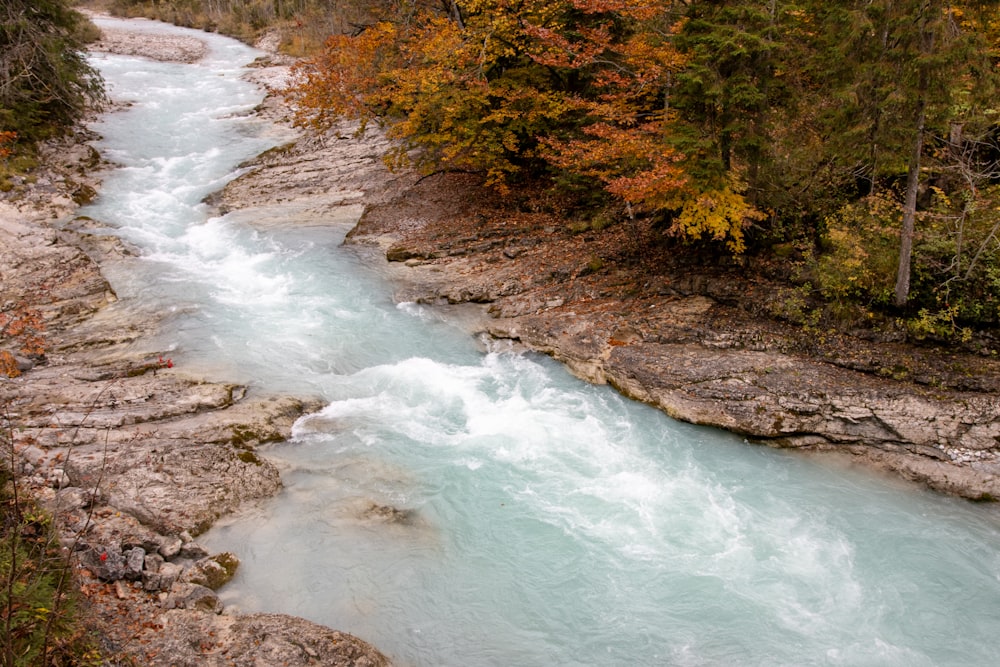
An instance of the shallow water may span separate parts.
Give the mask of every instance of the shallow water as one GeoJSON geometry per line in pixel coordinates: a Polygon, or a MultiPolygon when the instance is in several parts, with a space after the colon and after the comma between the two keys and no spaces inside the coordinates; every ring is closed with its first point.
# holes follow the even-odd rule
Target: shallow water
{"type": "Polygon", "coordinates": [[[119,97],[134,105],[99,122],[101,153],[124,166],[107,177],[100,199],[85,211],[143,250],[141,259],[111,273],[115,289],[128,307],[164,320],[155,345],[170,352],[178,369],[246,382],[262,390],[322,396],[328,407],[299,421],[291,441],[265,450],[281,467],[286,489],[277,497],[221,522],[201,540],[211,548],[238,552],[244,564],[222,597],[243,610],[283,611],[363,636],[403,665],[993,665],[1000,633],[1000,532],[994,508],[945,498],[822,459],[751,446],[729,433],[678,423],[607,388],[582,384],[544,356],[489,351],[434,310],[395,302],[379,270],[340,243],[361,210],[345,206],[326,220],[304,219],[296,210],[265,224],[250,211],[215,218],[200,200],[239,173],[236,164],[286,138],[279,131],[246,115],[262,95],[239,77],[256,52],[224,38],[204,34],[212,54],[196,65],[165,64],[113,55],[93,58],[119,97]]]}

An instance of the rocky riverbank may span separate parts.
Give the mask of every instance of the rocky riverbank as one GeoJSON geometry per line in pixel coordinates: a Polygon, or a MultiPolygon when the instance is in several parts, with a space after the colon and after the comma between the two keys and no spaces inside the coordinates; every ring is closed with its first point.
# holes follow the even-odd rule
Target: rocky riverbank
{"type": "MultiPolygon", "coordinates": [[[[175,365],[165,350],[151,349],[147,342],[158,324],[119,301],[104,277],[101,268],[135,261],[130,249],[116,239],[91,233],[101,223],[73,216],[77,206],[97,193],[103,162],[87,142],[95,137],[84,132],[44,148],[40,172],[18,181],[0,198],[0,302],[8,313],[22,306],[45,324],[44,354],[16,356],[20,377],[0,377],[0,425],[4,447],[14,447],[16,484],[32,493],[53,513],[61,544],[69,556],[84,597],[83,617],[99,634],[102,652],[109,664],[184,665],[386,665],[387,659],[362,640],[297,618],[281,615],[228,613],[214,592],[232,576],[239,563],[238,554],[212,554],[198,544],[197,536],[243,503],[269,497],[281,489],[279,470],[256,450],[260,445],[287,438],[295,418],[320,406],[309,398],[268,395],[234,383],[211,381],[175,365]]],[[[160,39],[146,34],[138,40],[126,30],[107,31],[97,48],[170,60],[191,61],[206,49],[195,39],[160,39]]],[[[4,344],[17,353],[15,340],[4,344]]]]}
{"type": "MultiPolygon", "coordinates": [[[[851,462],[888,471],[941,492],[976,500],[1000,499],[1000,363],[995,358],[953,350],[871,339],[789,325],[764,315],[779,297],[780,285],[745,278],[738,265],[707,267],[685,262],[657,246],[653,229],[625,223],[602,230],[580,229],[553,210],[536,210],[532,201],[517,196],[504,198],[481,188],[474,176],[446,173],[420,179],[412,174],[388,174],[380,159],[386,142],[374,131],[359,139],[347,125],[322,137],[311,137],[260,157],[251,172],[226,187],[219,200],[225,208],[266,207],[280,200],[316,210],[364,201],[367,210],[346,241],[389,261],[398,286],[397,300],[436,304],[482,303],[479,331],[553,356],[587,381],[611,384],[630,397],[655,405],[679,420],[725,428],[746,435],[751,443],[846,455],[851,462]]],[[[282,121],[284,108],[272,98],[264,112],[282,121]]]]}
{"type": "MultiPolygon", "coordinates": [[[[623,223],[598,231],[561,218],[557,208],[517,194],[503,198],[480,187],[474,176],[442,173],[427,178],[388,174],[379,159],[385,142],[374,131],[359,140],[346,126],[324,136],[311,138],[260,157],[251,172],[226,188],[220,199],[226,207],[266,206],[278,200],[325,207],[366,201],[366,212],[346,242],[389,260],[399,287],[398,300],[437,304],[483,303],[482,332],[553,356],[587,381],[611,384],[628,396],[655,405],[677,419],[743,433],[751,443],[846,455],[853,462],[882,469],[945,493],[976,500],[1000,499],[1000,360],[992,356],[787,324],[768,315],[781,309],[782,286],[762,278],[747,279],[738,263],[709,267],[677,257],[676,252],[655,242],[656,231],[637,223],[623,223]]],[[[272,100],[267,112],[281,119],[282,107],[272,100]]]]}

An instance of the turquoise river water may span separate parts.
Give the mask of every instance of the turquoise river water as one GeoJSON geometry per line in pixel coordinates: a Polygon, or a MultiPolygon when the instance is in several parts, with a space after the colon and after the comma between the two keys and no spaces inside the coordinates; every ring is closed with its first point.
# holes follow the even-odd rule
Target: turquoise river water
{"type": "MultiPolygon", "coordinates": [[[[257,52],[223,37],[188,32],[207,40],[212,52],[196,65],[166,64],[126,56],[94,55],[116,98],[133,104],[96,122],[101,153],[122,166],[107,176],[100,198],[84,211],[142,250],[140,259],[108,273],[124,305],[163,324],[150,349],[167,350],[180,370],[249,383],[254,390],[321,397],[327,407],[298,421],[291,441],[265,450],[283,471],[284,492],[221,522],[202,538],[212,550],[233,550],[244,560],[238,576],[221,594],[235,608],[293,613],[357,635],[376,645],[401,666],[818,665],[997,665],[1000,630],[1000,522],[994,508],[947,498],[825,460],[754,446],[728,433],[679,423],[604,388],[582,384],[544,356],[491,350],[428,307],[396,303],[379,267],[341,243],[361,210],[345,206],[325,220],[299,220],[293,208],[258,221],[243,212],[215,218],[201,200],[237,175],[240,162],[282,141],[288,135],[248,114],[263,94],[240,77],[257,52]],[[399,508],[398,522],[371,515],[373,505],[399,508]]],[[[142,23],[147,31],[185,31],[142,23]]]]}

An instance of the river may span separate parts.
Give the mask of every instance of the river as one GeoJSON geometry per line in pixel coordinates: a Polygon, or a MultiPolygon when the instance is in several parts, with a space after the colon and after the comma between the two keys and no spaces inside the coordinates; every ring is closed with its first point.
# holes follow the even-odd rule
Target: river
{"type": "Polygon", "coordinates": [[[680,423],[606,389],[579,382],[548,358],[487,347],[432,308],[396,302],[380,267],[341,242],[361,211],[348,205],[320,220],[292,208],[262,220],[251,211],[216,217],[201,200],[239,174],[240,162],[287,139],[287,134],[249,114],[263,94],[240,77],[257,52],[224,37],[147,24],[146,30],[197,34],[211,46],[207,58],[189,66],[107,54],[92,56],[116,98],[132,105],[95,123],[101,154],[121,165],[106,178],[99,199],[83,211],[141,250],[140,260],[107,271],[117,293],[137,314],[162,320],[161,332],[143,345],[168,352],[178,368],[207,377],[245,382],[255,390],[321,397],[327,407],[298,421],[292,440],[264,450],[281,467],[285,488],[279,496],[223,520],[200,540],[214,550],[233,550],[243,561],[237,578],[220,593],[235,608],[296,614],[365,638],[403,666],[664,665],[992,665],[1000,632],[1000,528],[995,509],[940,496],[833,461],[750,445],[732,434],[680,423]]]}

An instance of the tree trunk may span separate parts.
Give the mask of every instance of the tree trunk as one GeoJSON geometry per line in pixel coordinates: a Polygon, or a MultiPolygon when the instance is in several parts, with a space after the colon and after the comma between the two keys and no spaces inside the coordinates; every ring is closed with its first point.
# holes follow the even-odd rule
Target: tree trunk
{"type": "MultiPolygon", "coordinates": [[[[928,64],[918,62],[917,101],[914,136],[909,165],[900,238],[900,254],[894,298],[894,302],[897,307],[904,307],[908,300],[910,288],[911,261],[917,199],[920,176],[920,170],[923,136],[926,119],[926,112],[929,84],[928,64]]],[[[921,17],[920,56],[932,54],[934,46],[934,34],[924,22],[926,17],[921,17]]],[[[922,8],[929,9],[929,3],[922,8]]]]}
{"type": "Polygon", "coordinates": [[[910,288],[911,258],[914,232],[916,207],[919,184],[920,162],[925,121],[925,101],[921,99],[918,110],[915,136],[909,163],[901,232],[900,237],[900,252],[894,300],[896,307],[906,306],[910,288]]]}

